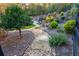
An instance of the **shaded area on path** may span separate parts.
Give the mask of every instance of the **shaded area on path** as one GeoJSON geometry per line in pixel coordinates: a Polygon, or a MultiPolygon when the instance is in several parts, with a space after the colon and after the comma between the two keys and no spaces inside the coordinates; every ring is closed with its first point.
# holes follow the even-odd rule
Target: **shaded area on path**
{"type": "Polygon", "coordinates": [[[31,45],[34,39],[35,38],[33,33],[31,32],[33,31],[22,31],[22,36],[23,36],[21,40],[18,38],[18,34],[19,36],[18,32],[10,32],[8,36],[6,41],[2,44],[2,48],[5,56],[14,56],[12,55],[22,56],[23,55],[25,50],[31,45]]]}

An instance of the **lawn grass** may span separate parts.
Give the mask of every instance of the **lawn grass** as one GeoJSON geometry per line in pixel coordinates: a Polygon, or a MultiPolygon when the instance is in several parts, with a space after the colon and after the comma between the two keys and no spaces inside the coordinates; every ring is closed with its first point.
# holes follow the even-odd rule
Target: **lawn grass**
{"type": "Polygon", "coordinates": [[[29,29],[35,27],[35,25],[28,25],[30,26],[25,26],[20,29],[29,29]]]}
{"type": "MultiPolygon", "coordinates": [[[[29,29],[35,27],[35,25],[33,24],[28,26],[24,26],[20,29],[22,30],[25,29],[29,29]]],[[[9,31],[13,31],[17,29],[9,29],[9,31]]]]}

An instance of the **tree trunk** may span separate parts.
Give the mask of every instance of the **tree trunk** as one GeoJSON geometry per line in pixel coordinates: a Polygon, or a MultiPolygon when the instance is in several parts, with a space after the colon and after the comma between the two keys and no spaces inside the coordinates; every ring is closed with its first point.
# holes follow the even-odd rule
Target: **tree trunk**
{"type": "Polygon", "coordinates": [[[21,33],[21,29],[19,29],[19,36],[21,41],[21,36],[22,38],[21,33]]]}

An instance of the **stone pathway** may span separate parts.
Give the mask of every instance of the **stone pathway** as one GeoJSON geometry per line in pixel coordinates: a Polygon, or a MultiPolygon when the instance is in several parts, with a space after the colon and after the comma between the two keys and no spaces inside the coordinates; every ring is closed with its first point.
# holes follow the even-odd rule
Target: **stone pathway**
{"type": "Polygon", "coordinates": [[[46,56],[51,55],[51,48],[49,46],[48,41],[48,37],[49,35],[45,32],[40,29],[37,29],[33,31],[35,35],[35,39],[32,44],[25,52],[24,56],[46,56]]]}

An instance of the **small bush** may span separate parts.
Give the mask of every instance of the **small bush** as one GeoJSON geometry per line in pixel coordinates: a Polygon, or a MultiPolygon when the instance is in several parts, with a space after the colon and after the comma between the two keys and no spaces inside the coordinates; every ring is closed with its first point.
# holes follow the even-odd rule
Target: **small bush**
{"type": "Polygon", "coordinates": [[[54,47],[67,44],[67,38],[65,34],[61,33],[53,33],[55,34],[51,34],[53,35],[49,37],[49,44],[52,48],[53,45],[54,47]]]}
{"type": "Polygon", "coordinates": [[[67,31],[65,32],[72,33],[74,28],[74,27],[76,23],[76,21],[74,20],[71,20],[67,21],[64,25],[64,29],[67,31]]]}
{"type": "Polygon", "coordinates": [[[46,18],[46,22],[50,22],[53,21],[53,16],[47,16],[46,18]]]}
{"type": "Polygon", "coordinates": [[[61,11],[60,16],[63,16],[64,14],[64,12],[62,12],[61,11]]]}
{"type": "Polygon", "coordinates": [[[52,21],[49,26],[51,28],[56,28],[58,25],[59,24],[55,21],[52,21]]]}

